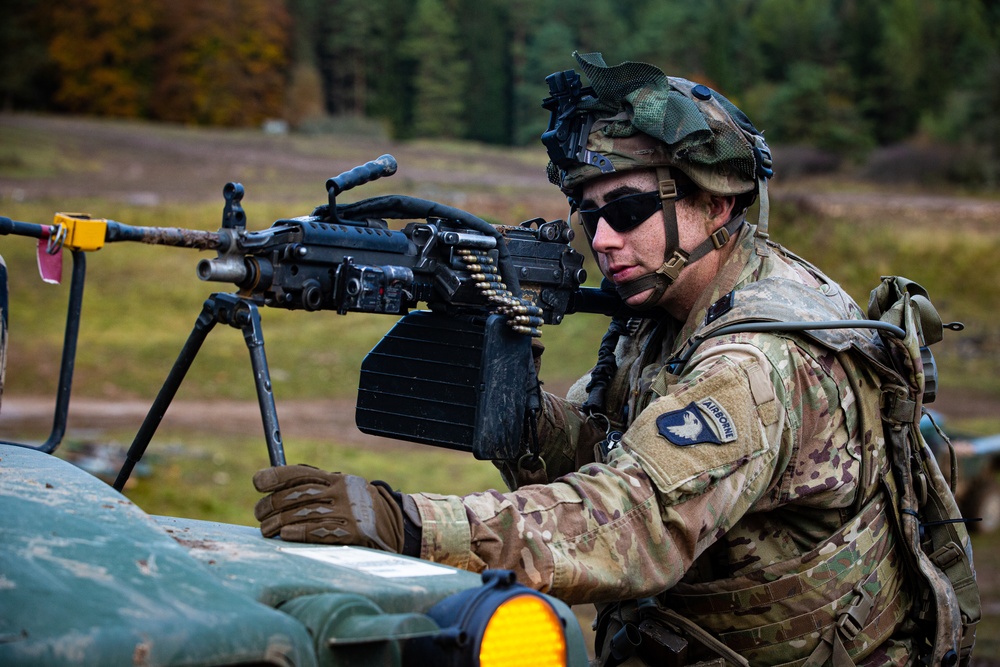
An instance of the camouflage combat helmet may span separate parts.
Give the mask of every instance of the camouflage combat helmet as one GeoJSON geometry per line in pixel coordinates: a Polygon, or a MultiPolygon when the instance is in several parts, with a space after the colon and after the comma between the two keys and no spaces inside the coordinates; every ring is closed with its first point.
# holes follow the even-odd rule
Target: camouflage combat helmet
{"type": "Polygon", "coordinates": [[[542,140],[549,152],[548,178],[565,192],[573,208],[578,208],[580,187],[586,182],[608,174],[638,169],[657,169],[668,241],[662,268],[617,288],[623,299],[653,288],[653,293],[640,307],[653,307],[683,267],[724,244],[743,221],[740,214],[690,253],[678,249],[674,201],[678,198],[675,178],[678,172],[705,191],[722,196],[740,196],[741,214],[758,195],[761,201],[757,232],[757,253],[766,255],[768,201],[765,182],[772,176],[770,151],[761,134],[738,108],[721,95],[703,85],[668,75],[650,64],[628,62],[608,67],[600,53],[573,54],[592,85],[585,89],[573,69],[547,76],[551,96],[542,103],[553,114],[542,140]]]}

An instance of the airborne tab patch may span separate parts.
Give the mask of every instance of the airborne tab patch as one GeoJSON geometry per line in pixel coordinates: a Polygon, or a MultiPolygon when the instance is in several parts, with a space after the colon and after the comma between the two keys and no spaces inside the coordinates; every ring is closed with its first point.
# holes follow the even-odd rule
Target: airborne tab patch
{"type": "Polygon", "coordinates": [[[659,434],[676,446],[685,446],[707,443],[719,445],[735,441],[737,437],[735,425],[727,411],[712,397],[707,397],[696,402],[691,402],[684,408],[664,413],[657,417],[656,422],[659,434]]]}

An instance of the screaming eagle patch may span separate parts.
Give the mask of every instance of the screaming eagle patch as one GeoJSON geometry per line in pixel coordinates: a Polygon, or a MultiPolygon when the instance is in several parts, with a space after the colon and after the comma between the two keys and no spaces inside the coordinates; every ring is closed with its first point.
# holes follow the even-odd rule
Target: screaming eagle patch
{"type": "Polygon", "coordinates": [[[713,397],[707,397],[696,402],[691,402],[684,408],[664,413],[655,418],[659,434],[676,446],[685,446],[707,443],[721,445],[736,440],[737,434],[734,422],[726,410],[713,397]]]}

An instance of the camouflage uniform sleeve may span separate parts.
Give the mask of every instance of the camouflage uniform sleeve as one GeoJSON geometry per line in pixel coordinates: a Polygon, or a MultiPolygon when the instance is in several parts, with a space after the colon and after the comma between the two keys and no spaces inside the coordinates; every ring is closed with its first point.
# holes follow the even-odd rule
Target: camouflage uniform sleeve
{"type": "Polygon", "coordinates": [[[489,568],[513,569],[521,582],[542,591],[553,593],[571,604],[639,596],[649,584],[649,590],[662,590],[662,578],[645,579],[647,569],[657,575],[674,572],[673,581],[683,572],[683,564],[671,547],[665,524],[661,520],[653,485],[636,463],[623,452],[614,465],[591,464],[550,484],[527,486],[509,494],[492,491],[462,497],[418,494],[414,496],[423,526],[421,557],[477,572],[489,568]],[[634,577],[621,576],[637,560],[649,565],[634,577]]]}
{"type": "Polygon", "coordinates": [[[513,493],[485,492],[462,498],[424,495],[414,497],[424,526],[421,557],[476,571],[488,568],[513,569],[524,583],[573,603],[594,602],[653,595],[675,584],[698,556],[748,510],[775,477],[776,443],[780,442],[780,415],[763,356],[754,350],[741,354],[730,346],[730,354],[703,359],[694,380],[677,385],[669,394],[652,402],[626,433],[622,447],[614,451],[607,464],[591,464],[550,484],[527,486],[513,493]],[[703,443],[689,426],[687,443],[669,441],[671,418],[684,427],[684,413],[694,405],[699,411],[703,443]],[[725,417],[702,406],[707,401],[724,409],[725,417]]]}

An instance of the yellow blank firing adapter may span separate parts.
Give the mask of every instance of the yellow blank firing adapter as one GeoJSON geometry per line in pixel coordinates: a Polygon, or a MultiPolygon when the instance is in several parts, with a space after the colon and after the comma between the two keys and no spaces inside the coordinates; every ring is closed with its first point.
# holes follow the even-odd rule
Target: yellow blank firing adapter
{"type": "Polygon", "coordinates": [[[55,232],[62,236],[62,245],[70,250],[93,251],[98,250],[104,246],[106,236],[107,224],[107,219],[92,219],[88,214],[78,213],[56,213],[54,217],[54,224],[59,231],[55,232]]]}

